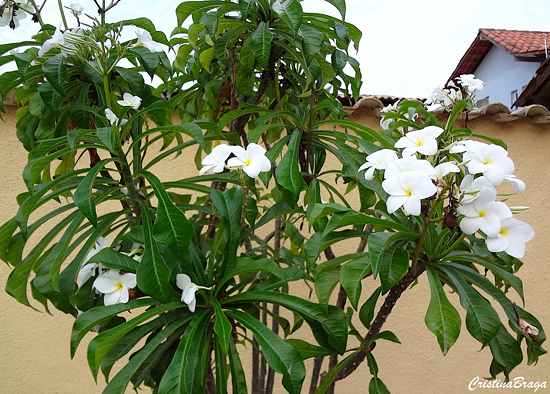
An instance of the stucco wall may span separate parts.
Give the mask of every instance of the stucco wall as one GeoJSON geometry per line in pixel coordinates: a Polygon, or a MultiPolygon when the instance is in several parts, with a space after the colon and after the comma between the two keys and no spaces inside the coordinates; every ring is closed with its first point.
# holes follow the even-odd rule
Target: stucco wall
{"type": "Polygon", "coordinates": [[[493,45],[489,52],[475,72],[476,77],[480,79],[486,83],[485,88],[478,93],[478,100],[489,96],[489,103],[499,102],[511,107],[513,103],[511,98],[511,94],[515,89],[520,95],[525,85],[527,85],[541,64],[537,62],[516,61],[514,57],[503,48],[497,45],[493,45]]]}
{"type": "MultiPolygon", "coordinates": [[[[424,275],[418,285],[406,292],[397,304],[384,329],[393,331],[401,341],[401,345],[379,341],[374,353],[380,369],[380,377],[394,394],[407,393],[419,394],[468,393],[468,383],[475,377],[489,376],[488,370],[491,359],[489,348],[479,352],[480,344],[471,338],[463,325],[461,336],[447,356],[442,357],[434,335],[425,327],[424,317],[429,301],[429,289],[424,275]]],[[[69,357],[69,339],[73,318],[54,311],[54,317],[34,311],[19,304],[4,292],[0,292],[0,317],[3,339],[0,343],[0,393],[18,394],[37,393],[45,394],[100,393],[105,385],[102,381],[96,386],[86,364],[86,344],[94,335],[88,335],[81,345],[73,361],[69,357]]],[[[516,163],[516,174],[527,183],[527,192],[510,198],[510,205],[527,205],[534,208],[521,214],[520,219],[529,222],[537,232],[535,239],[528,244],[528,249],[520,275],[524,282],[527,309],[536,315],[545,327],[550,332],[550,289],[547,283],[550,273],[546,250],[549,239],[550,215],[547,198],[550,194],[550,184],[547,170],[550,160],[547,151],[550,144],[550,125],[530,125],[526,119],[504,124],[496,124],[484,118],[478,118],[469,124],[474,131],[501,138],[508,143],[510,155],[516,163]]],[[[14,135],[14,108],[8,108],[7,123],[0,123],[0,178],[1,182],[0,195],[3,205],[0,211],[0,223],[12,217],[18,208],[14,197],[25,189],[20,174],[26,162],[26,154],[14,135]]],[[[512,377],[523,377],[527,381],[545,381],[550,385],[550,357],[543,357],[537,366],[527,366],[525,361],[513,372],[512,377]]],[[[370,374],[365,363],[346,380],[337,385],[337,393],[367,393],[370,374]]],[[[155,170],[166,179],[195,173],[194,165],[185,164],[186,157],[166,162],[155,170]]],[[[378,117],[360,116],[355,119],[373,128],[378,128],[378,117]]],[[[378,286],[367,279],[363,285],[363,294],[368,295],[378,286]]],[[[357,245],[355,240],[352,244],[336,246],[335,253],[346,253],[357,245]]],[[[3,265],[0,269],[0,283],[4,283],[11,270],[3,265]]],[[[456,294],[448,294],[449,298],[458,308],[464,318],[456,294]]],[[[309,294],[309,290],[303,287],[293,289],[293,293],[309,294]]],[[[533,389],[519,390],[514,389],[513,393],[532,393],[533,389]]],[[[303,392],[310,387],[308,374],[303,392]]],[[[275,392],[284,393],[279,383],[275,392]]],[[[537,393],[550,391],[538,389],[537,393]]],[[[309,360],[306,365],[312,370],[309,360]]]]}

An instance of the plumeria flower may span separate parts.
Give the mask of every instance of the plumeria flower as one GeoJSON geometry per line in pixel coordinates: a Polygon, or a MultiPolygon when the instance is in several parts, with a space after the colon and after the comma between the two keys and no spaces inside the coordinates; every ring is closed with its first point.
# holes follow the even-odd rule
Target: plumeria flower
{"type": "Polygon", "coordinates": [[[483,187],[480,191],[475,201],[461,206],[457,209],[458,213],[465,216],[460,223],[460,227],[463,232],[469,235],[473,234],[480,229],[483,232],[489,237],[497,237],[501,229],[501,220],[512,217],[512,213],[506,204],[502,202],[496,201],[496,189],[493,187],[483,187]]]}
{"type": "Polygon", "coordinates": [[[484,187],[493,187],[491,183],[485,177],[481,176],[474,179],[473,175],[467,174],[463,179],[460,185],[460,191],[462,195],[461,203],[466,204],[473,202],[477,197],[480,191],[484,187]]]}
{"type": "Polygon", "coordinates": [[[214,147],[209,155],[206,156],[202,161],[203,168],[199,171],[199,175],[210,172],[216,173],[220,173],[224,171],[226,161],[229,156],[232,152],[232,148],[226,144],[221,144],[214,147]]]}
{"type": "Polygon", "coordinates": [[[482,90],[485,84],[484,82],[479,79],[478,78],[477,80],[473,74],[462,74],[464,75],[460,75],[457,79],[460,85],[466,89],[469,93],[471,93],[482,90]]]}
{"type": "Polygon", "coordinates": [[[389,163],[394,161],[398,159],[396,152],[392,150],[388,149],[382,149],[371,154],[366,157],[366,163],[359,167],[358,172],[367,169],[365,176],[365,180],[372,180],[373,178],[375,169],[385,169],[389,163]]]}
{"type": "Polygon", "coordinates": [[[437,188],[429,177],[422,173],[411,171],[413,172],[405,172],[398,177],[392,177],[385,179],[382,183],[383,188],[390,196],[386,202],[388,213],[392,213],[402,206],[411,215],[419,215],[421,212],[421,200],[425,198],[430,197],[437,192],[437,188]]]}
{"type": "Polygon", "coordinates": [[[516,177],[515,175],[507,175],[504,177],[504,181],[510,182],[515,192],[524,192],[526,188],[526,186],[524,182],[516,177]]]}
{"type": "Polygon", "coordinates": [[[501,228],[498,234],[494,237],[487,237],[487,246],[490,252],[504,252],[513,257],[520,258],[524,257],[526,246],[526,242],[530,241],[535,235],[534,229],[528,224],[512,217],[501,220],[501,228]]]}
{"type": "Polygon", "coordinates": [[[394,146],[396,148],[405,148],[402,153],[403,157],[410,156],[417,152],[426,155],[434,155],[438,150],[438,146],[436,138],[444,131],[442,128],[435,126],[429,126],[423,129],[410,132],[406,134],[397,141],[394,146]]]}
{"type": "Polygon", "coordinates": [[[68,8],[70,9],[72,13],[75,17],[79,17],[82,13],[84,8],[78,3],[71,3],[68,8]]]}
{"type": "Polygon", "coordinates": [[[475,151],[464,152],[463,160],[468,162],[466,166],[471,174],[476,174],[481,173],[495,186],[501,183],[507,175],[511,174],[516,170],[512,160],[508,156],[508,152],[500,146],[492,144],[491,145],[485,144],[475,144],[475,151]]]}
{"type": "Polygon", "coordinates": [[[450,162],[445,162],[438,165],[434,168],[435,172],[435,174],[431,177],[436,180],[437,180],[441,179],[447,175],[452,172],[456,173],[460,172],[460,169],[453,160],[450,162]]]}
{"type": "Polygon", "coordinates": [[[250,143],[245,150],[244,148],[237,146],[232,147],[232,153],[236,156],[229,159],[227,163],[228,167],[233,168],[241,168],[249,177],[254,178],[258,176],[260,172],[268,172],[271,168],[271,163],[265,155],[266,151],[263,147],[255,143],[250,143]]]}
{"type": "MultiPolygon", "coordinates": [[[[26,13],[19,6],[15,7],[13,3],[7,3],[3,2],[3,4],[0,4],[0,8],[2,6],[5,8],[1,8],[2,12],[0,15],[0,27],[9,26],[12,30],[20,26],[20,20],[26,18],[26,13]]],[[[24,8],[28,6],[27,0],[19,1],[18,0],[18,4],[24,8]]]]}
{"type": "Polygon", "coordinates": [[[399,104],[400,104],[400,100],[399,100],[392,104],[390,104],[381,109],[380,112],[385,113],[393,112],[397,112],[399,104]]]}
{"type": "Polygon", "coordinates": [[[418,172],[428,177],[435,176],[436,172],[432,165],[426,160],[420,160],[415,157],[417,156],[408,156],[388,163],[384,174],[384,178],[397,177],[406,172],[418,172]]]}
{"type": "MultiPolygon", "coordinates": [[[[92,263],[90,264],[85,264],[81,269],[78,274],[78,286],[81,287],[85,283],[93,276],[97,275],[97,271],[101,272],[106,268],[100,263],[92,263]]],[[[88,261],[101,250],[109,247],[109,240],[106,238],[100,236],[95,243],[93,248],[87,255],[84,262],[88,261]]]]}
{"type": "MultiPolygon", "coordinates": [[[[111,125],[117,125],[119,121],[118,117],[108,108],[105,109],[105,114],[111,125]]],[[[120,127],[121,126],[125,125],[128,121],[127,119],[122,119],[120,123],[120,127]]]]}
{"type": "Polygon", "coordinates": [[[195,294],[198,289],[206,289],[208,290],[212,288],[197,285],[193,283],[188,275],[184,274],[176,274],[176,284],[178,288],[182,290],[181,301],[185,303],[188,307],[191,312],[194,312],[196,308],[196,299],[195,294]]]}
{"type": "Polygon", "coordinates": [[[123,96],[123,100],[118,100],[117,103],[122,106],[129,106],[135,110],[136,110],[140,107],[142,99],[141,98],[137,96],[133,96],[132,94],[128,93],[124,93],[123,96]]]}
{"type": "Polygon", "coordinates": [[[136,274],[130,273],[120,274],[119,270],[111,269],[99,277],[94,282],[93,287],[98,291],[104,295],[104,305],[112,305],[120,303],[127,303],[129,300],[129,290],[135,288],[137,285],[136,274]]]}
{"type": "Polygon", "coordinates": [[[137,38],[137,42],[131,47],[143,47],[147,48],[151,52],[164,52],[163,47],[158,43],[153,40],[151,34],[147,31],[144,30],[143,32],[136,31],[137,38]]]}
{"type": "Polygon", "coordinates": [[[38,53],[38,56],[41,57],[46,53],[52,49],[55,48],[60,48],[60,50],[65,43],[65,42],[63,34],[61,31],[61,23],[55,31],[52,37],[44,42],[38,53]]]}

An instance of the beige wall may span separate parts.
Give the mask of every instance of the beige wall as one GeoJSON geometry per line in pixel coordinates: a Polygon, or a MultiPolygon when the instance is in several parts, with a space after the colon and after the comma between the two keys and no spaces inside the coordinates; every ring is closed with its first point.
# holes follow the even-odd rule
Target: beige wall
{"type": "MultiPolygon", "coordinates": [[[[374,353],[380,369],[380,377],[394,394],[407,393],[466,393],[469,382],[475,377],[489,376],[488,370],[491,359],[489,348],[479,352],[480,345],[471,338],[463,325],[461,337],[445,358],[441,355],[435,337],[424,325],[424,316],[429,300],[429,290],[425,276],[421,278],[418,285],[405,293],[396,306],[383,329],[392,331],[401,339],[402,345],[385,342],[378,343],[374,353]]],[[[46,394],[101,393],[105,383],[96,386],[86,364],[86,339],[81,345],[73,361],[69,356],[69,339],[73,318],[54,311],[54,317],[34,311],[19,304],[4,292],[0,292],[0,319],[3,337],[0,343],[0,393],[18,394],[37,393],[46,394]]],[[[532,125],[525,118],[506,124],[498,124],[479,117],[468,125],[476,132],[502,138],[508,144],[510,155],[515,162],[517,176],[527,182],[527,192],[509,199],[511,205],[527,205],[534,208],[521,214],[520,219],[529,222],[538,234],[529,246],[520,275],[524,282],[527,309],[537,316],[544,326],[550,331],[550,292],[547,281],[550,276],[550,265],[547,260],[545,247],[549,240],[550,214],[547,197],[550,193],[550,184],[547,170],[550,160],[547,152],[550,145],[550,125],[532,125]]],[[[25,189],[20,174],[26,162],[26,153],[15,137],[14,108],[8,108],[7,123],[0,123],[0,178],[1,182],[0,195],[3,206],[0,212],[1,223],[13,216],[18,208],[14,197],[25,189]]],[[[513,372],[512,377],[522,376],[527,381],[546,381],[550,386],[550,356],[542,358],[537,366],[527,366],[525,362],[513,372]]],[[[346,380],[337,385],[337,393],[367,393],[370,374],[366,365],[361,365],[357,371],[346,380]]],[[[157,171],[172,179],[194,172],[193,165],[185,165],[184,156],[166,163],[157,171]]],[[[378,117],[361,116],[359,120],[371,127],[378,128],[378,117]]],[[[378,286],[372,281],[366,280],[363,285],[363,294],[368,295],[378,286]]],[[[0,269],[0,283],[4,283],[10,270],[3,265],[0,269]]],[[[352,245],[340,245],[335,252],[357,247],[354,241],[352,245]]],[[[461,311],[456,294],[449,294],[450,299],[461,311]]],[[[304,383],[304,393],[309,386],[309,375],[304,383]]],[[[533,392],[533,390],[517,390],[513,393],[533,392]]],[[[297,293],[304,292],[304,289],[293,289],[297,293]]],[[[279,384],[276,393],[283,393],[279,384]]],[[[540,389],[536,392],[550,392],[540,389]]]]}

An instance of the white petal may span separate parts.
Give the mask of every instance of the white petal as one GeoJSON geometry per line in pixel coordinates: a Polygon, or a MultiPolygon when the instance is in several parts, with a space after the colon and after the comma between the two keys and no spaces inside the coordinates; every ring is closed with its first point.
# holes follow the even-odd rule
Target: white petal
{"type": "Polygon", "coordinates": [[[192,282],[189,276],[185,274],[177,274],[176,277],[176,284],[179,289],[184,290],[191,285],[192,285],[192,282]]]}
{"type": "Polygon", "coordinates": [[[97,289],[100,292],[104,294],[113,293],[111,292],[117,291],[118,287],[116,285],[112,280],[107,277],[103,276],[100,276],[94,281],[93,288],[97,289]]]}
{"type": "Polygon", "coordinates": [[[390,214],[394,212],[400,207],[407,202],[407,201],[409,197],[405,196],[395,196],[391,195],[388,199],[386,203],[387,209],[390,214]]]}
{"type": "Polygon", "coordinates": [[[122,275],[122,282],[130,289],[135,288],[137,285],[137,281],[136,274],[130,273],[126,273],[122,275]]]}
{"type": "Polygon", "coordinates": [[[509,241],[507,237],[488,237],[487,240],[487,247],[489,251],[494,252],[500,252],[504,251],[508,248],[509,244],[509,241]]]}
{"type": "Polygon", "coordinates": [[[109,293],[105,294],[104,297],[104,305],[112,305],[116,304],[120,302],[121,295],[121,291],[119,290],[109,293]]]}

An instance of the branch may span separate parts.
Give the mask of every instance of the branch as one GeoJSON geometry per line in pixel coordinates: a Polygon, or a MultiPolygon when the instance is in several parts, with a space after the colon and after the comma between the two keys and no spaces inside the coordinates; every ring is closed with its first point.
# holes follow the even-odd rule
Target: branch
{"type": "MultiPolygon", "coordinates": [[[[383,304],[379,310],[376,317],[371,325],[369,330],[364,339],[365,346],[376,334],[380,333],[381,329],[396,303],[405,290],[424,272],[426,265],[423,263],[419,263],[416,268],[416,273],[413,273],[412,266],[408,271],[406,275],[391,289],[383,304]]],[[[370,351],[374,349],[375,344],[372,343],[369,349],[362,350],[345,365],[338,373],[335,377],[334,381],[338,381],[344,379],[356,370],[359,365],[364,361],[366,355],[366,351],[370,351]]]]}

